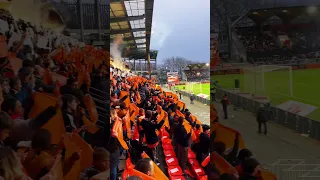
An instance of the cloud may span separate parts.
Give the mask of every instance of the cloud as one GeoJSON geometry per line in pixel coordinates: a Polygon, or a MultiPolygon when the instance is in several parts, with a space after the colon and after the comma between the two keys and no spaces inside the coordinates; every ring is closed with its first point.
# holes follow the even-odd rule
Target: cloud
{"type": "Polygon", "coordinates": [[[195,61],[209,61],[210,57],[210,1],[206,0],[198,0],[195,4],[195,0],[161,0],[159,1],[155,1],[153,15],[152,29],[153,29],[151,36],[151,49],[159,50],[157,58],[158,63],[169,57],[176,56],[180,56],[195,61]]]}
{"type": "Polygon", "coordinates": [[[170,35],[172,32],[172,30],[170,26],[169,27],[166,23],[159,21],[161,22],[157,21],[159,22],[154,22],[152,26],[151,43],[151,49],[161,49],[164,43],[170,35]]]}

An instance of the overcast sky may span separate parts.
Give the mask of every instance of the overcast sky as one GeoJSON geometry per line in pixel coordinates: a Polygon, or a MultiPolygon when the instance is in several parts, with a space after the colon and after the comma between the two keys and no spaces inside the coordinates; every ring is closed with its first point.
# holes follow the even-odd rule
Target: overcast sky
{"type": "Polygon", "coordinates": [[[154,5],[151,40],[151,49],[159,50],[157,59],[158,63],[169,57],[176,56],[181,56],[193,61],[202,62],[209,62],[210,58],[210,1],[208,0],[155,0],[154,5]]]}

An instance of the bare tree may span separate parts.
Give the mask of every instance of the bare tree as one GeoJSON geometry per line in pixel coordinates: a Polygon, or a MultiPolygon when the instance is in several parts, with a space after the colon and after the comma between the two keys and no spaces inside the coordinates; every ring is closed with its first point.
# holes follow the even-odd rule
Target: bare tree
{"type": "Polygon", "coordinates": [[[166,59],[165,58],[163,65],[166,69],[172,72],[181,72],[182,69],[188,65],[194,62],[192,61],[182,57],[171,57],[166,59]]]}

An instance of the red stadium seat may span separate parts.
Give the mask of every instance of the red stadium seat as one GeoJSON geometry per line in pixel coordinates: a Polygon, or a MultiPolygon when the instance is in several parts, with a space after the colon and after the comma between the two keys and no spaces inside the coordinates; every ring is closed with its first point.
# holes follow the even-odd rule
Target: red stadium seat
{"type": "Polygon", "coordinates": [[[170,180],[184,180],[186,179],[182,176],[172,176],[171,175],[170,180]]]}
{"type": "Polygon", "coordinates": [[[182,169],[178,166],[169,166],[168,168],[168,172],[170,177],[177,176],[182,176],[183,174],[183,173],[182,169]]]}
{"type": "Polygon", "coordinates": [[[191,168],[197,176],[198,177],[206,175],[206,174],[202,167],[200,166],[192,166],[192,168],[191,168]]]}
{"type": "Polygon", "coordinates": [[[188,153],[188,159],[196,159],[196,156],[194,152],[189,148],[188,153]]]}
{"type": "Polygon", "coordinates": [[[169,157],[165,158],[165,159],[167,166],[179,166],[179,163],[177,158],[173,157],[169,157]]]}
{"type": "Polygon", "coordinates": [[[170,144],[162,144],[163,149],[166,150],[173,150],[174,149],[172,145],[170,144]]]}
{"type": "Polygon", "coordinates": [[[171,144],[172,140],[170,139],[162,139],[162,144],[171,144]]]}
{"type": "Polygon", "coordinates": [[[208,180],[208,176],[206,175],[199,177],[198,180],[208,180]]]}
{"type": "Polygon", "coordinates": [[[176,157],[176,155],[174,151],[175,150],[165,150],[163,151],[166,158],[167,157],[176,157]]]}
{"type": "Polygon", "coordinates": [[[188,159],[189,164],[192,166],[200,166],[199,162],[195,159],[188,159]]]}

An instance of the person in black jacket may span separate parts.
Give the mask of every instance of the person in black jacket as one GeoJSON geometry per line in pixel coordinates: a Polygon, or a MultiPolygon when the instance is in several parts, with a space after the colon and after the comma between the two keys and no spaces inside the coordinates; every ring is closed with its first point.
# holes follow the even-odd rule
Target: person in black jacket
{"type": "Polygon", "coordinates": [[[261,132],[261,127],[263,124],[264,128],[264,133],[266,136],[267,132],[267,123],[272,117],[272,112],[269,110],[270,104],[269,103],[265,104],[263,107],[262,106],[259,110],[257,114],[258,130],[259,135],[261,132]]]}
{"type": "Polygon", "coordinates": [[[183,172],[185,171],[187,164],[188,154],[189,144],[189,140],[191,136],[191,132],[189,133],[187,133],[187,132],[183,125],[184,119],[183,117],[179,117],[178,121],[179,123],[175,129],[174,137],[177,144],[177,158],[179,162],[179,164],[183,172]]]}
{"type": "Polygon", "coordinates": [[[147,148],[147,153],[150,158],[154,161],[155,161],[156,157],[156,148],[158,145],[159,138],[158,137],[156,133],[156,130],[159,130],[162,126],[164,124],[164,120],[167,116],[167,113],[165,116],[159,123],[155,122],[152,122],[152,111],[148,110],[147,110],[145,114],[145,119],[141,121],[141,125],[143,129],[143,132],[146,138],[147,148]]]}
{"type": "Polygon", "coordinates": [[[250,159],[246,159],[242,164],[243,170],[243,174],[240,175],[239,180],[258,180],[258,178],[256,176],[258,172],[260,163],[255,159],[253,158],[248,158],[250,159]]]}
{"type": "Polygon", "coordinates": [[[200,135],[199,137],[200,143],[200,147],[201,148],[197,149],[201,151],[201,159],[199,159],[197,160],[201,163],[205,157],[206,158],[209,154],[210,146],[210,137],[208,135],[210,127],[207,125],[203,125],[202,127],[203,131],[200,135]]]}
{"type": "Polygon", "coordinates": [[[73,91],[76,87],[77,89],[78,84],[77,80],[72,77],[70,77],[67,81],[66,85],[60,87],[60,91],[59,89],[61,95],[68,94],[73,94],[73,91]]]}

